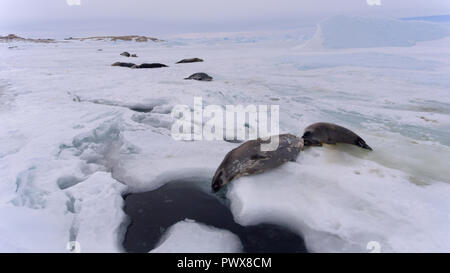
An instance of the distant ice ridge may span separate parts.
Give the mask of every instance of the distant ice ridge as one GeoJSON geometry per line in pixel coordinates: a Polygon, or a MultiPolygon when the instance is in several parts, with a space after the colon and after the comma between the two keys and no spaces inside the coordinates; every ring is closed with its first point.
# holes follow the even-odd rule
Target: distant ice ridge
{"type": "Polygon", "coordinates": [[[315,29],[311,26],[309,26],[300,28],[284,30],[251,31],[241,32],[230,32],[208,33],[192,33],[173,35],[166,38],[168,40],[167,44],[170,46],[188,45],[197,44],[208,45],[241,44],[259,43],[281,41],[291,41],[295,42],[308,40],[314,35],[315,29]]]}
{"type": "Polygon", "coordinates": [[[321,22],[318,26],[316,33],[311,40],[304,45],[304,48],[309,49],[328,48],[332,49],[353,48],[388,47],[397,46],[411,46],[421,41],[428,41],[443,38],[450,35],[450,27],[445,24],[441,24],[419,21],[408,21],[386,18],[373,18],[341,16],[335,16],[321,22]]]}

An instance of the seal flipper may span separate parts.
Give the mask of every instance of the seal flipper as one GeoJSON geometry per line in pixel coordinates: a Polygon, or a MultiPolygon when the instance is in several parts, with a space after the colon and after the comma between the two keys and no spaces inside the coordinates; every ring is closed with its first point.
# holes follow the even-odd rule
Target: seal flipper
{"type": "Polygon", "coordinates": [[[366,149],[371,151],[373,150],[370,146],[369,147],[366,143],[362,138],[358,137],[359,138],[355,141],[355,145],[356,145],[364,149],[366,149]]]}

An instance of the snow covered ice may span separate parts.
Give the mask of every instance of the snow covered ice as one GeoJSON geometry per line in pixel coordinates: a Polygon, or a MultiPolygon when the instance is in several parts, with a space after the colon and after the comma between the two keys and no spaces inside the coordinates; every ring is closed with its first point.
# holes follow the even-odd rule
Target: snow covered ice
{"type": "MultiPolygon", "coordinates": [[[[0,220],[0,252],[67,252],[67,242],[78,241],[82,252],[123,252],[122,242],[127,219],[123,211],[123,194],[156,189],[169,181],[195,179],[208,189],[215,170],[227,152],[239,144],[222,141],[176,141],[170,136],[172,107],[178,104],[192,105],[194,96],[203,97],[203,104],[279,104],[281,133],[301,134],[305,126],[318,121],[334,122],[357,132],[375,151],[369,152],[347,145],[325,146],[305,149],[296,160],[267,173],[240,178],[230,183],[226,196],[235,219],[241,225],[272,223],[288,227],[303,236],[309,252],[368,252],[367,244],[372,241],[379,242],[382,252],[450,252],[450,79],[450,41],[448,25],[387,19],[337,17],[321,23],[318,30],[306,29],[291,35],[276,33],[204,34],[164,37],[167,42],[145,43],[97,41],[70,41],[48,44],[17,42],[14,49],[9,49],[10,44],[0,42],[0,220]],[[123,58],[119,54],[124,51],[137,52],[134,63],[155,62],[169,64],[166,69],[132,69],[110,66],[123,58]],[[386,24],[396,26],[373,39],[353,40],[350,32],[383,29],[386,24]],[[201,70],[215,78],[212,82],[184,81],[185,77],[201,70]],[[180,65],[174,65],[179,59],[201,57],[205,62],[180,65]],[[343,31],[349,23],[354,29],[343,31]]],[[[185,220],[172,226],[154,252],[195,251],[239,251],[241,244],[232,233],[185,220]],[[197,238],[208,238],[202,245],[197,238]]]]}
{"type": "Polygon", "coordinates": [[[194,222],[194,221],[185,220],[177,223],[169,229],[162,239],[160,245],[150,252],[159,253],[178,253],[182,252],[213,253],[235,253],[240,252],[242,247],[238,237],[229,231],[224,230],[220,230],[194,222]]]}

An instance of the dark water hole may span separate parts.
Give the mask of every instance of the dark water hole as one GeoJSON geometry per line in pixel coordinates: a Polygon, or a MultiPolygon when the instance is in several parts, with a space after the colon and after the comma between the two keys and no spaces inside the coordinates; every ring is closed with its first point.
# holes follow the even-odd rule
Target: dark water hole
{"type": "Polygon", "coordinates": [[[161,237],[168,228],[174,224],[187,218],[192,219],[199,223],[230,231],[239,237],[243,246],[243,251],[253,253],[280,253],[307,252],[303,239],[298,235],[283,227],[269,223],[250,226],[241,226],[235,222],[231,212],[221,199],[215,195],[190,182],[172,182],[152,191],[125,195],[125,206],[124,210],[130,219],[130,224],[127,229],[123,243],[123,246],[127,252],[148,252],[156,247],[161,237]]]}

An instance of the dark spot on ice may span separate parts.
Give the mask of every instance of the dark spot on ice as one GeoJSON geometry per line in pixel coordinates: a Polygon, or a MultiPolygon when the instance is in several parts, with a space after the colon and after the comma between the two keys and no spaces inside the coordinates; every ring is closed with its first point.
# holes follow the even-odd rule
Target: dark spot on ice
{"type": "Polygon", "coordinates": [[[235,139],[237,138],[231,139],[229,139],[223,138],[224,141],[231,143],[240,143],[244,142],[241,140],[235,139]]]}
{"type": "Polygon", "coordinates": [[[128,252],[143,253],[148,252],[156,247],[165,230],[174,224],[187,218],[213,227],[230,231],[240,238],[244,251],[252,253],[276,252],[280,253],[307,252],[303,239],[298,235],[283,227],[267,223],[251,226],[242,226],[235,222],[232,213],[224,202],[217,196],[188,181],[175,181],[167,184],[155,190],[141,193],[133,193],[125,196],[125,205],[124,210],[130,219],[123,241],[123,247],[128,252]]]}
{"type": "Polygon", "coordinates": [[[75,206],[75,202],[76,202],[75,198],[71,195],[72,194],[66,193],[66,195],[68,198],[68,200],[66,202],[66,208],[68,212],[72,213],[76,213],[75,206]]]}
{"type": "Polygon", "coordinates": [[[129,107],[130,110],[143,113],[148,113],[152,111],[153,109],[153,107],[137,106],[133,106],[135,107],[129,107]]]}

